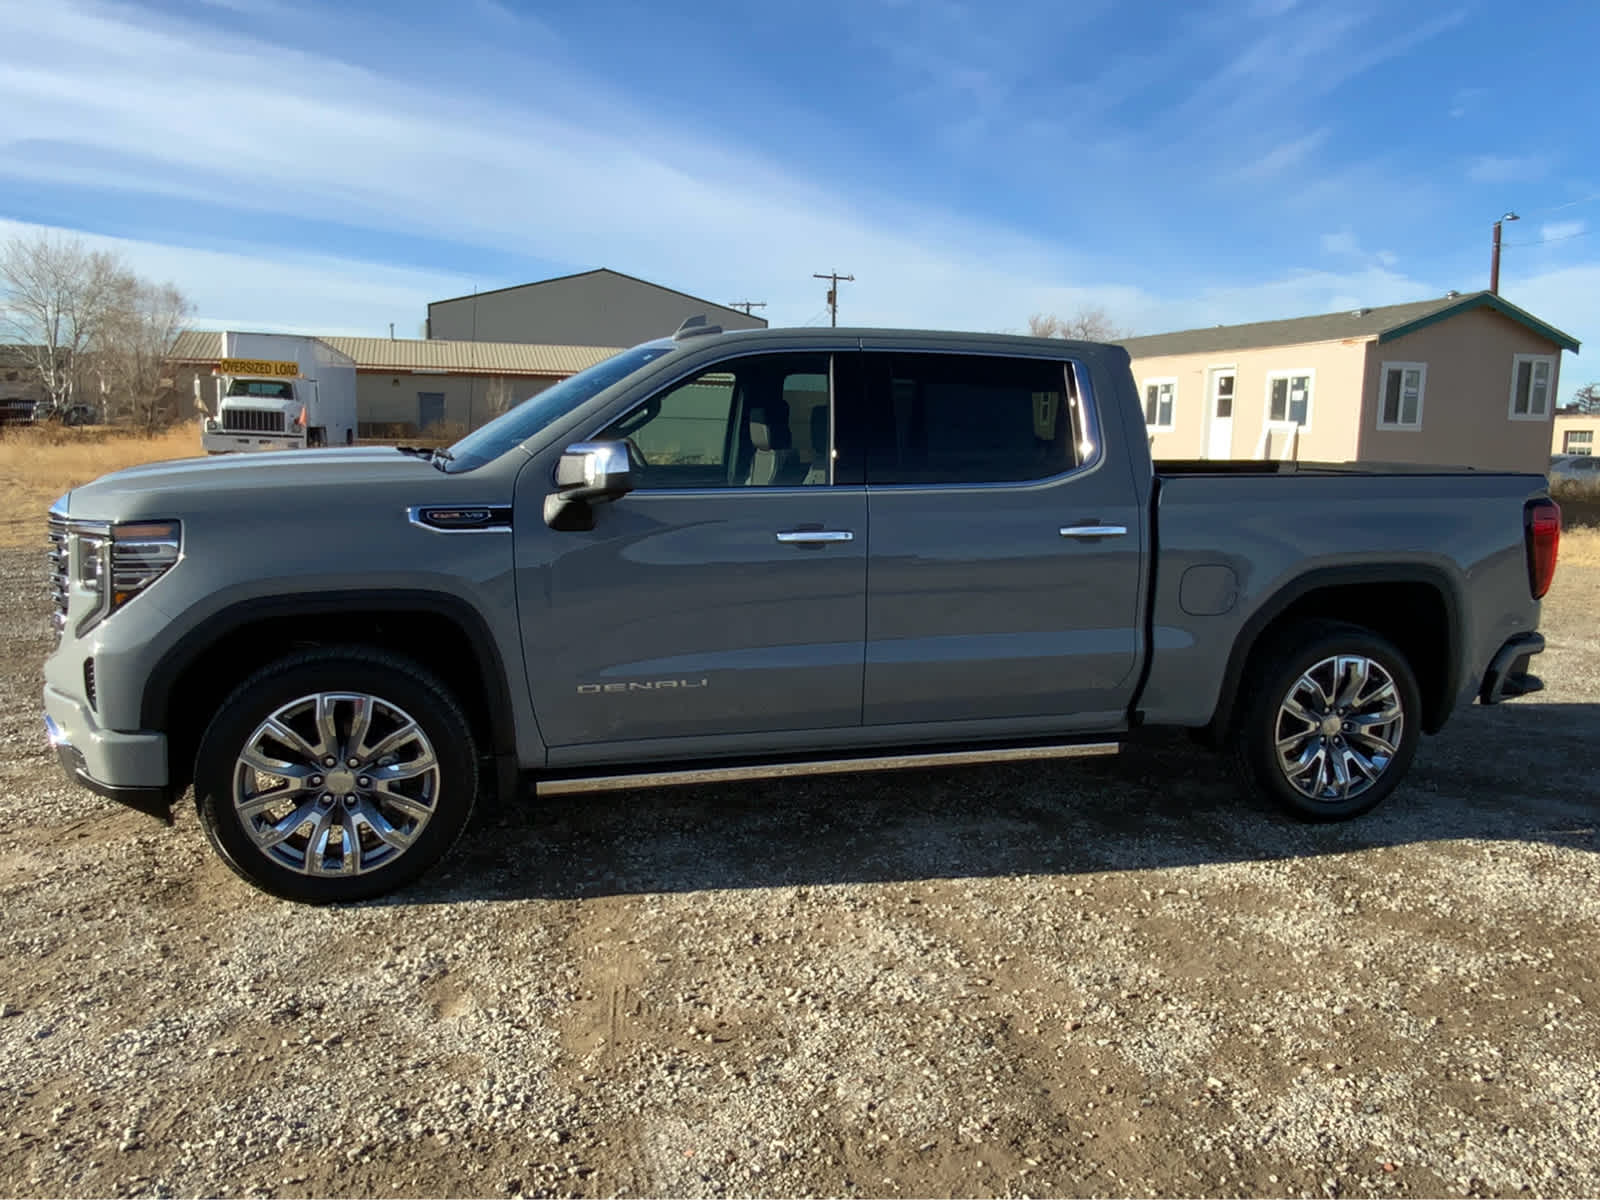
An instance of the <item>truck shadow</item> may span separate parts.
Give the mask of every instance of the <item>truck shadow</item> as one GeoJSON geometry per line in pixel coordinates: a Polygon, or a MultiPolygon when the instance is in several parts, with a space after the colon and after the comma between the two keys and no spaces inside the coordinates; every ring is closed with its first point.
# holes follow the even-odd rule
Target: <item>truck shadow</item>
{"type": "Polygon", "coordinates": [[[451,903],[466,899],[568,899],[618,895],[959,878],[1075,874],[1312,857],[1422,842],[1467,839],[1523,841],[1593,851],[1600,849],[1600,788],[1593,759],[1600,744],[1600,705],[1523,703],[1461,712],[1440,737],[1424,739],[1406,784],[1372,815],[1337,825],[1302,824],[1244,796],[1233,783],[1233,763],[1178,736],[1132,747],[1116,757],[806,777],[543,797],[482,816],[447,861],[394,902],[451,903]]]}

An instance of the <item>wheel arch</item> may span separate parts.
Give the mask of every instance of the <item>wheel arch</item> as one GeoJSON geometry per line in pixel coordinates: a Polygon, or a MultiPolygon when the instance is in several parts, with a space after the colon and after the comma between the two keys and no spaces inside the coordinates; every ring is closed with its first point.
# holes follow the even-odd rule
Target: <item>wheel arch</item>
{"type": "Polygon", "coordinates": [[[1258,652],[1288,625],[1302,620],[1330,619],[1361,626],[1390,640],[1408,659],[1423,697],[1422,730],[1432,735],[1445,725],[1459,692],[1462,674],[1461,650],[1465,643],[1460,586],[1445,571],[1422,563],[1400,566],[1363,566],[1316,568],[1289,581],[1263,602],[1243,625],[1230,651],[1207,739],[1221,745],[1231,731],[1239,710],[1239,690],[1258,652]],[[1351,605],[1368,606],[1352,615],[1351,605]]]}
{"type": "Polygon", "coordinates": [[[383,649],[409,658],[436,675],[466,712],[485,749],[504,762],[515,759],[515,731],[508,676],[487,623],[469,603],[448,593],[420,590],[352,590],[242,601],[204,619],[167,650],[148,676],[140,700],[140,726],[168,733],[170,778],[177,789],[187,785],[203,724],[237,683],[259,667],[298,650],[334,644],[354,644],[383,649]]]}

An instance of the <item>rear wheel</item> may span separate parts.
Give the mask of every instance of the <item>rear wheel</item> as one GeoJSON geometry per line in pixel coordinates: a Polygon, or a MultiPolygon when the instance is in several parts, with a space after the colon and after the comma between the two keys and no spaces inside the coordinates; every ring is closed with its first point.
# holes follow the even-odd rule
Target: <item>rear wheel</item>
{"type": "Polygon", "coordinates": [[[1420,692],[1408,660],[1389,640],[1358,626],[1318,620],[1291,627],[1264,647],[1245,685],[1242,715],[1235,732],[1235,749],[1246,779],[1256,791],[1302,819],[1321,821],[1346,819],[1371,810],[1398,786],[1412,760],[1419,735],[1420,692]]]}
{"type": "Polygon", "coordinates": [[[289,899],[312,902],[354,900],[382,894],[415,879],[448,851],[468,822],[477,788],[476,752],[467,720],[449,693],[416,665],[383,653],[354,649],[309,651],[264,668],[242,683],[223,705],[202,739],[195,765],[196,806],[209,839],[232,869],[259,888],[289,899]]]}

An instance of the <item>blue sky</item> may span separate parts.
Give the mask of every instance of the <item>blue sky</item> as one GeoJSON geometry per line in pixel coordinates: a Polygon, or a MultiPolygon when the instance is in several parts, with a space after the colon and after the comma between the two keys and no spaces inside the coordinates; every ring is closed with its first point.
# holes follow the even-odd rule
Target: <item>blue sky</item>
{"type": "Polygon", "coordinates": [[[1600,5],[1301,1],[967,3],[944,0],[817,0],[801,4],[458,1],[323,5],[283,0],[190,0],[142,5],[1,0],[17,54],[0,77],[0,235],[51,227],[120,249],[142,272],[179,283],[208,325],[416,336],[428,300],[606,265],[716,300],[763,299],[774,325],[825,321],[820,270],[856,274],[841,290],[842,322],[1020,331],[1030,314],[1098,305],[1136,333],[1404,301],[1486,286],[1491,222],[1509,208],[1501,293],[1584,341],[1590,355],[1563,362],[1563,394],[1600,374],[1583,366],[1600,346],[1600,84],[1591,64],[1600,36],[1600,5]]]}

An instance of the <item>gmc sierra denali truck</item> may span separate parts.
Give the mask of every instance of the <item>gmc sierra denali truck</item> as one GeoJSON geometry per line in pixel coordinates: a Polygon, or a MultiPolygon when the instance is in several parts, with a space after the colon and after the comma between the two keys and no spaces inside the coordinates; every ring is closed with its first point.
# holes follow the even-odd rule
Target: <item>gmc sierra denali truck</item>
{"type": "Polygon", "coordinates": [[[1180,727],[1237,756],[1241,782],[1306,819],[1347,818],[1373,807],[1399,784],[1419,740],[1468,702],[1492,704],[1539,688],[1528,668],[1559,542],[1559,513],[1539,475],[1243,461],[1154,465],[1126,352],[1117,346],[989,335],[833,329],[722,332],[693,318],[675,336],[637,346],[539,393],[444,451],[375,447],[158,463],[108,475],[61,498],[49,519],[58,646],[45,665],[46,730],[70,776],[99,793],[164,813],[190,785],[209,841],[237,873],[270,893],[307,902],[369,897],[410,881],[449,850],[482,792],[513,794],[530,779],[934,756],[957,749],[1002,755],[1122,742],[1141,727],[1180,727]]]}

